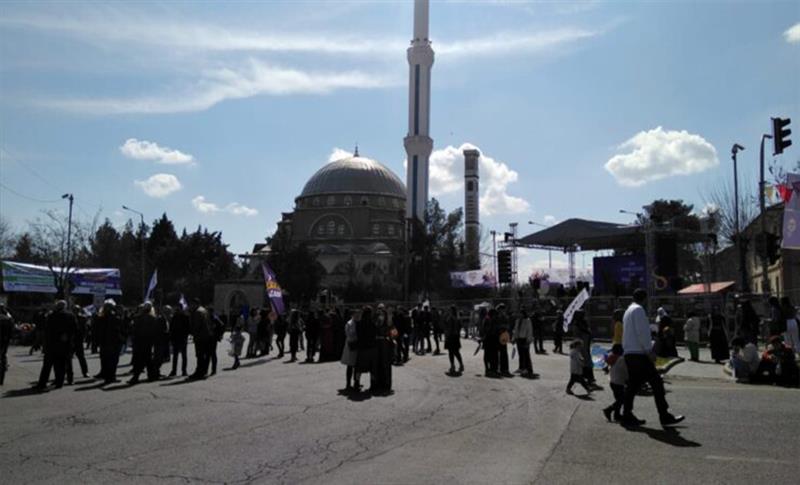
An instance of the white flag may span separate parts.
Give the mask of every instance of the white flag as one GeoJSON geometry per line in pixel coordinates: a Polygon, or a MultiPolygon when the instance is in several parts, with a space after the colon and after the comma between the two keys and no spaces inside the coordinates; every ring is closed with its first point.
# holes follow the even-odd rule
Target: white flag
{"type": "Polygon", "coordinates": [[[569,324],[570,324],[574,315],[577,310],[581,309],[585,302],[589,299],[589,294],[585,287],[574,300],[570,304],[567,308],[564,313],[563,328],[564,332],[568,331],[569,324]]]}
{"type": "Polygon", "coordinates": [[[149,301],[151,300],[151,296],[153,291],[157,285],[158,281],[157,274],[157,269],[155,269],[154,272],[151,277],[147,292],[145,299],[145,301],[149,301]]]}

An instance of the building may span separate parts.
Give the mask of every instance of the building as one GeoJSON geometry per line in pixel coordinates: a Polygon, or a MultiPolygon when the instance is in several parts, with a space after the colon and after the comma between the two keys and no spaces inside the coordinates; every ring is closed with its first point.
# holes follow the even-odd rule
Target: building
{"type": "Polygon", "coordinates": [[[405,187],[397,175],[379,162],[358,155],[357,150],[354,156],[331,162],[320,169],[308,180],[295,202],[294,212],[284,214],[278,228],[294,245],[305,244],[316,256],[323,270],[322,287],[342,290],[351,282],[380,286],[385,290],[400,292],[402,280],[402,258],[404,242],[404,219],[406,200],[405,187]]]}
{"type": "MultiPolygon", "coordinates": [[[[781,296],[788,295],[795,301],[800,301],[800,250],[779,249],[777,259],[768,266],[767,274],[771,293],[781,296]]],[[[746,275],[750,292],[755,293],[763,293],[763,268],[761,260],[756,251],[755,238],[761,231],[761,216],[759,215],[742,230],[742,236],[746,243],[745,259],[746,275]]],[[[729,246],[715,255],[715,279],[719,281],[723,280],[740,281],[737,253],[735,246],[729,246]]],[[[783,222],[784,206],[781,202],[766,209],[766,228],[768,233],[778,235],[783,233],[783,222]]]]}

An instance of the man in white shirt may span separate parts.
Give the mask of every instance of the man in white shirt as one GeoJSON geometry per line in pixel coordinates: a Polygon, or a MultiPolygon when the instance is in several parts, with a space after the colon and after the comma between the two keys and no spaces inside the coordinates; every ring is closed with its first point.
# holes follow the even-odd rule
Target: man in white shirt
{"type": "Polygon", "coordinates": [[[633,415],[633,400],[644,382],[650,383],[662,426],[669,426],[674,425],[684,420],[684,416],[675,416],[669,413],[664,390],[663,382],[655,366],[655,355],[652,349],[650,326],[644,306],[647,298],[646,292],[640,288],[633,292],[633,302],[626,311],[623,317],[623,345],[625,362],[628,370],[629,378],[625,396],[624,410],[621,422],[622,426],[636,426],[644,424],[645,420],[640,420],[633,415]]]}

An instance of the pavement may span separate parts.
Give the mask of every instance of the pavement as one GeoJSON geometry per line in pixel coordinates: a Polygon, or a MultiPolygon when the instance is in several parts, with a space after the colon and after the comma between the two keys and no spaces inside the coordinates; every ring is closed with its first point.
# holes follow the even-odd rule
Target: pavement
{"type": "MultiPolygon", "coordinates": [[[[669,432],[659,428],[652,398],[638,396],[635,413],[649,422],[634,432],[605,421],[600,410],[613,399],[607,389],[589,397],[565,395],[564,388],[569,375],[567,355],[533,355],[538,380],[483,378],[481,355],[474,356],[475,341],[462,340],[466,371],[462,377],[447,376],[447,356],[415,356],[404,366],[394,368],[394,394],[386,397],[342,395],[345,368],[337,362],[318,364],[288,363],[268,357],[244,360],[240,369],[231,372],[226,344],[220,346],[221,371],[204,381],[167,380],[130,387],[122,383],[104,387],[92,380],[80,379],[75,385],[39,394],[29,392],[42,361],[21,348],[9,349],[11,367],[0,400],[0,483],[184,483],[467,484],[654,483],[673,484],[709,483],[796,482],[797,438],[800,427],[800,390],[732,383],[719,365],[682,362],[667,374],[668,399],[675,413],[687,414],[685,424],[669,432]]],[[[89,357],[90,373],[98,371],[97,356],[89,357]]],[[[607,377],[598,371],[598,383],[607,388],[607,377]]]]}

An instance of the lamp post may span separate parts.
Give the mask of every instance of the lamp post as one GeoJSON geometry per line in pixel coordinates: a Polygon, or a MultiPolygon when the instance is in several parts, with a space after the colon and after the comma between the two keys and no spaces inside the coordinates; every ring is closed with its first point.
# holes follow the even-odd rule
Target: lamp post
{"type": "Polygon", "coordinates": [[[69,202],[68,225],[67,242],[66,255],[62,264],[61,273],[61,284],[63,285],[62,292],[63,290],[65,300],[69,301],[69,285],[66,276],[69,273],[71,264],[71,235],[72,217],[74,197],[70,192],[66,194],[62,195],[62,199],[67,199],[69,202]]]}
{"type": "Polygon", "coordinates": [[[761,235],[764,242],[761,253],[762,273],[762,282],[761,293],[769,297],[770,289],[768,271],[768,258],[766,248],[766,211],[764,170],[764,145],[765,139],[771,139],[772,135],[763,134],[761,139],[760,148],[760,172],[759,193],[760,215],[760,223],[761,235]]]}
{"type": "MultiPolygon", "coordinates": [[[[548,269],[552,271],[552,254],[551,249],[548,249],[548,269]]],[[[539,226],[545,228],[551,227],[550,226],[532,221],[528,221],[528,224],[531,225],[539,226]]]]}
{"type": "Polygon", "coordinates": [[[143,302],[146,297],[145,277],[145,262],[144,239],[144,217],[143,213],[128,207],[126,205],[122,205],[122,209],[136,214],[140,216],[140,251],[141,255],[140,260],[141,270],[140,268],[141,276],[142,300],[143,302]]]}
{"type": "Polygon", "coordinates": [[[732,148],[731,155],[733,163],[734,177],[734,240],[737,251],[740,280],[740,290],[746,293],[749,289],[749,285],[747,279],[746,263],[745,256],[741,242],[739,205],[737,153],[745,149],[742,145],[735,143],[732,148]]]}
{"type": "Polygon", "coordinates": [[[497,232],[491,229],[490,234],[492,235],[493,249],[492,257],[493,265],[493,269],[495,280],[495,290],[498,286],[498,278],[499,278],[497,270],[497,260],[496,239],[497,232]]]}

